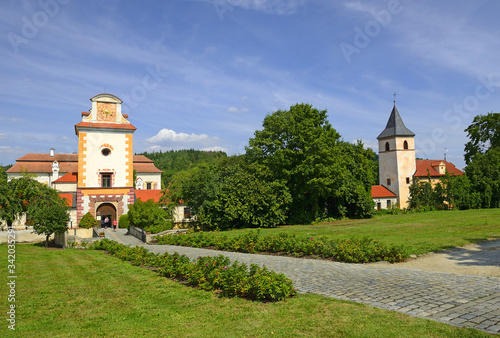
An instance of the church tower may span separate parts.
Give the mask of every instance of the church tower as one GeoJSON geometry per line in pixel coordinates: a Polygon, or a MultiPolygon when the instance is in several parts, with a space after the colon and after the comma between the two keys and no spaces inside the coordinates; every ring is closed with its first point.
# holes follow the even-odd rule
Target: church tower
{"type": "Polygon", "coordinates": [[[414,174],[416,170],[416,164],[414,140],[415,134],[406,128],[394,102],[394,106],[388,121],[386,127],[378,137],[379,157],[379,175],[380,185],[383,185],[397,196],[397,201],[400,208],[406,208],[409,197],[409,188],[414,174]]]}
{"type": "Polygon", "coordinates": [[[77,205],[77,218],[78,222],[85,213],[89,212],[98,220],[107,218],[112,222],[128,211],[128,205],[134,203],[133,174],[133,134],[136,129],[127,119],[129,117],[121,112],[122,99],[110,94],[99,94],[90,99],[92,103],[91,111],[82,113],[82,121],[75,125],[75,131],[79,141],[78,162],[77,205]]]}

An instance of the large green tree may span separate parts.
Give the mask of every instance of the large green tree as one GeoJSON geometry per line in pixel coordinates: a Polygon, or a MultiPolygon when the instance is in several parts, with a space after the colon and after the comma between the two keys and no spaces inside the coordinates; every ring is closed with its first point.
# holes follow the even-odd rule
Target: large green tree
{"type": "Polygon", "coordinates": [[[293,199],[287,220],[291,223],[308,223],[319,217],[329,216],[336,217],[365,217],[373,214],[373,204],[369,192],[370,185],[374,183],[373,162],[371,158],[373,154],[367,151],[360,145],[354,146],[342,141],[340,135],[327,120],[327,111],[314,108],[308,104],[296,104],[288,110],[279,110],[266,116],[263,122],[263,129],[255,132],[254,137],[250,139],[246,152],[250,160],[263,166],[271,172],[274,179],[285,182],[293,199]]]}
{"type": "Polygon", "coordinates": [[[285,223],[287,207],[291,198],[283,182],[269,179],[269,173],[263,168],[247,162],[245,156],[233,156],[226,158],[222,158],[215,162],[202,164],[174,176],[168,187],[168,198],[178,202],[183,201],[193,208],[192,210],[201,226],[205,229],[225,229],[243,227],[270,227],[285,223]]]}
{"type": "Polygon", "coordinates": [[[475,155],[465,169],[466,174],[472,185],[474,191],[478,194],[479,202],[479,206],[482,208],[496,208],[500,207],[500,147],[495,147],[490,149],[483,154],[479,153],[475,155]]]}
{"type": "Polygon", "coordinates": [[[466,143],[465,148],[465,160],[468,165],[476,154],[484,154],[491,148],[500,147],[500,113],[495,113],[491,112],[485,115],[478,115],[474,117],[472,124],[465,129],[468,134],[469,142],[466,143]]]}

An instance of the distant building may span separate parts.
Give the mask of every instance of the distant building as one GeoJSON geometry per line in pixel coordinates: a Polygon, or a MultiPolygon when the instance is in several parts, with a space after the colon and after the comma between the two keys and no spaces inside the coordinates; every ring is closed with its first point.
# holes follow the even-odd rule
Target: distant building
{"type": "Polygon", "coordinates": [[[380,186],[372,186],[372,197],[375,202],[375,208],[380,209],[387,208],[395,204],[402,208],[408,207],[409,193],[409,187],[414,180],[431,178],[431,182],[437,183],[440,177],[444,176],[446,171],[452,175],[463,175],[463,172],[455,167],[455,165],[445,160],[418,160],[415,156],[415,144],[414,140],[415,134],[406,127],[394,103],[394,106],[385,129],[380,134],[377,138],[379,151],[379,178],[380,186]],[[395,196],[390,198],[385,190],[391,193],[395,196]]]}
{"type": "Polygon", "coordinates": [[[60,195],[67,200],[70,207],[71,221],[70,225],[76,226],[85,213],[89,212],[99,220],[107,217],[111,221],[118,220],[121,215],[127,213],[130,205],[135,202],[138,190],[154,190],[156,197],[161,191],[161,172],[152,161],[142,155],[133,155],[133,134],[136,129],[127,119],[128,115],[122,114],[121,107],[122,101],[116,96],[109,94],[100,94],[91,98],[92,106],[89,112],[81,112],[82,121],[75,125],[75,132],[79,141],[78,154],[56,154],[53,148],[46,154],[28,154],[18,159],[15,165],[7,171],[9,179],[17,178],[25,172],[35,174],[37,180],[60,191],[60,195]],[[134,169],[137,186],[134,190],[134,169]]]}

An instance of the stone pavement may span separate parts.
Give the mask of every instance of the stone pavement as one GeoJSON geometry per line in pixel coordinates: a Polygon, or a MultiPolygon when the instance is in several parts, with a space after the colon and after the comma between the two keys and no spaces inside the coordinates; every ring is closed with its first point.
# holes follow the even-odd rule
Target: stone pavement
{"type": "Polygon", "coordinates": [[[294,282],[295,286],[300,293],[313,293],[333,298],[357,302],[384,309],[393,310],[417,317],[425,318],[457,326],[465,326],[491,333],[500,334],[500,278],[456,274],[412,269],[394,268],[387,264],[375,265],[352,264],[327,261],[276,256],[227,252],[203,249],[163,245],[144,245],[143,242],[131,236],[125,235],[126,230],[118,229],[116,233],[106,229],[106,237],[128,245],[140,245],[155,253],[174,252],[185,255],[192,259],[202,256],[215,256],[221,254],[242,263],[264,265],[278,273],[283,273],[294,282]]]}

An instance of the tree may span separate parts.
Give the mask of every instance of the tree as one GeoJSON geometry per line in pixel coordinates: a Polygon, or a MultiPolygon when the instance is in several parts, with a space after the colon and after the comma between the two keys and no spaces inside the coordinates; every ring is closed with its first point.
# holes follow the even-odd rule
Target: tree
{"type": "Polygon", "coordinates": [[[354,146],[342,141],[339,134],[327,120],[327,110],[319,110],[308,104],[296,104],[288,110],[279,110],[265,117],[262,130],[257,130],[245,151],[251,162],[261,165],[271,172],[274,179],[285,183],[293,199],[289,210],[288,223],[308,223],[319,217],[355,217],[359,215],[369,216],[373,214],[373,202],[369,194],[371,184],[375,183],[373,179],[372,166],[368,164],[370,155],[361,145],[354,146]],[[352,156],[357,159],[362,159],[362,164],[358,167],[352,156]]]}
{"type": "Polygon", "coordinates": [[[165,210],[157,203],[152,200],[145,201],[147,202],[138,201],[129,206],[128,216],[131,223],[135,226],[153,233],[157,233],[165,230],[172,229],[173,225],[172,221],[173,217],[170,213],[165,210]]]}
{"type": "Polygon", "coordinates": [[[465,129],[468,134],[470,141],[465,144],[465,158],[466,164],[469,164],[473,157],[477,154],[484,154],[491,148],[500,147],[500,113],[495,113],[491,112],[486,115],[478,115],[474,117],[472,124],[465,129]]]}
{"type": "Polygon", "coordinates": [[[43,192],[44,185],[34,179],[33,180],[33,175],[26,173],[19,178],[8,181],[4,180],[0,181],[0,219],[6,222],[9,228],[12,227],[13,222],[23,216],[27,211],[30,203],[43,192]]]}
{"type": "Polygon", "coordinates": [[[479,207],[484,208],[496,208],[500,207],[500,147],[493,147],[483,154],[478,152],[472,159],[465,169],[466,174],[472,186],[472,188],[478,195],[479,203],[479,207]]]}
{"type": "Polygon", "coordinates": [[[291,199],[286,187],[282,182],[267,179],[269,176],[265,169],[247,162],[245,156],[233,156],[227,158],[223,158],[211,163],[203,163],[195,167],[174,175],[168,187],[168,194],[164,197],[178,203],[183,201],[189,205],[203,229],[209,230],[214,229],[225,229],[243,227],[271,227],[285,223],[287,207],[291,199]]]}

